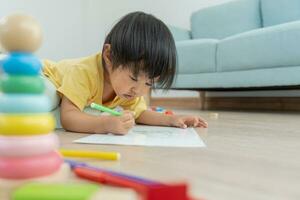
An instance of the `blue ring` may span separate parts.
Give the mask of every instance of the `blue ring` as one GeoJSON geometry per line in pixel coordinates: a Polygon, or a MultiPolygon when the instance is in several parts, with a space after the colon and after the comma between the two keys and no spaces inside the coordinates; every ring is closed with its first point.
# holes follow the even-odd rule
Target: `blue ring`
{"type": "Polygon", "coordinates": [[[38,75],[40,72],[42,65],[40,61],[37,57],[30,53],[20,52],[12,52],[4,58],[1,62],[4,72],[15,75],[38,75]]]}
{"type": "Polygon", "coordinates": [[[1,94],[0,97],[0,113],[41,113],[50,112],[51,110],[51,105],[48,96],[44,95],[40,95],[12,94],[1,94]]]}

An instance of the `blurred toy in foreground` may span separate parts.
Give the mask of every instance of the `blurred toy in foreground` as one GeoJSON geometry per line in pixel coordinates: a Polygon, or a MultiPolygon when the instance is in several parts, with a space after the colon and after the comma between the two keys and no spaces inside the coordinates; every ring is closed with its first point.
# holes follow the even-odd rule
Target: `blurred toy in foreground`
{"type": "Polygon", "coordinates": [[[40,47],[42,40],[42,32],[38,23],[33,17],[22,14],[14,14],[2,18],[0,21],[0,42],[3,49],[7,51],[7,55],[0,62],[2,74],[1,73],[0,85],[2,94],[0,96],[0,189],[10,186],[7,190],[15,188],[14,186],[45,177],[49,177],[61,171],[62,167],[62,156],[56,151],[59,146],[59,141],[57,135],[53,133],[55,122],[54,118],[50,112],[50,102],[48,98],[44,93],[45,88],[43,79],[40,75],[42,65],[39,59],[32,53],[40,47]]]}

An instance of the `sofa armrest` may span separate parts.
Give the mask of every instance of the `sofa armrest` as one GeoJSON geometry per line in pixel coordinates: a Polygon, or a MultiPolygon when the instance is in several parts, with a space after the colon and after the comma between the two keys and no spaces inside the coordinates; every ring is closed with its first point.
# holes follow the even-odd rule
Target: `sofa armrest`
{"type": "Polygon", "coordinates": [[[254,29],[261,28],[260,5],[259,0],[234,0],[222,4],[204,8],[193,13],[191,17],[191,22],[192,38],[207,38],[222,39],[226,37],[247,31],[254,29]]]}
{"type": "Polygon", "coordinates": [[[217,45],[219,41],[214,39],[195,39],[197,40],[192,40],[180,41],[176,42],[176,46],[178,59],[178,74],[191,74],[206,73],[215,72],[216,70],[216,55],[217,45]]]}
{"type": "Polygon", "coordinates": [[[188,30],[181,28],[180,28],[173,26],[168,26],[168,27],[170,30],[172,34],[175,41],[190,40],[191,38],[191,32],[188,30]]]}

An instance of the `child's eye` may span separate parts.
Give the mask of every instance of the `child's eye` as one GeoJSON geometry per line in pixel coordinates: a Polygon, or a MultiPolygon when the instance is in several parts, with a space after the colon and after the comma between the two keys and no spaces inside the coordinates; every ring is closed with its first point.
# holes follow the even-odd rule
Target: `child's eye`
{"type": "Polygon", "coordinates": [[[147,86],[152,87],[154,85],[150,83],[146,83],[147,86]]]}
{"type": "Polygon", "coordinates": [[[135,81],[135,82],[139,81],[137,79],[131,76],[130,75],[131,80],[135,81]]]}

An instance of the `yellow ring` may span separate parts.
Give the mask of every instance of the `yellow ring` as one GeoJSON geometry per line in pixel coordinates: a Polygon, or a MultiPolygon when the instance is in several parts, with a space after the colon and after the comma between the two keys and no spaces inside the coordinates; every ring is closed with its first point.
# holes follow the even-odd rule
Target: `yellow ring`
{"type": "Polygon", "coordinates": [[[6,114],[0,114],[0,135],[12,136],[25,135],[33,135],[46,134],[54,130],[55,126],[55,122],[54,118],[51,113],[41,113],[39,114],[6,114]]]}

